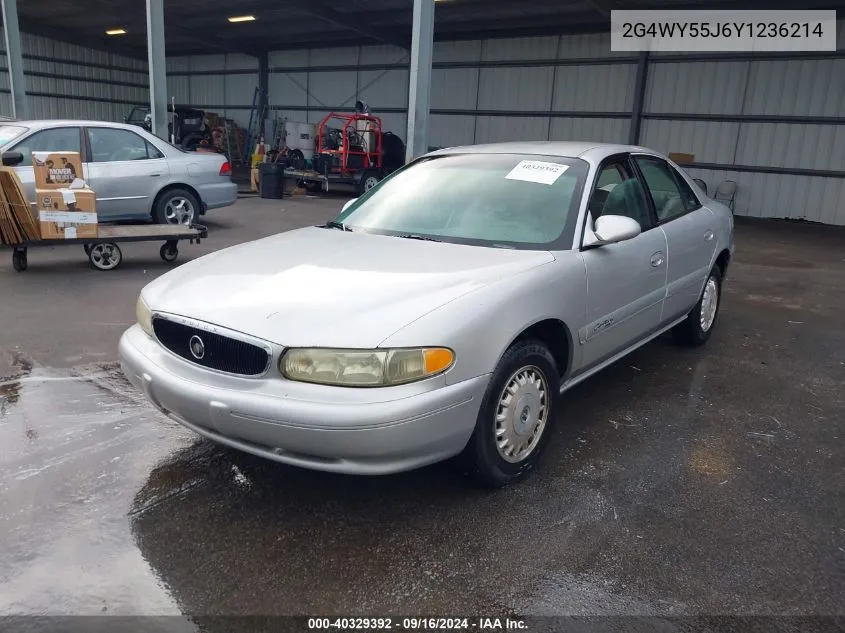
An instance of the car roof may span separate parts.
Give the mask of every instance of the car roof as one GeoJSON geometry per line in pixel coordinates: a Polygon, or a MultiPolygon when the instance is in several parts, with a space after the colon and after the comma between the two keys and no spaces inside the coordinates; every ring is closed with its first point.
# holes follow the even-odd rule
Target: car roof
{"type": "Polygon", "coordinates": [[[134,130],[138,130],[138,126],[128,124],[106,121],[82,120],[41,119],[43,120],[18,120],[3,122],[8,124],[30,128],[67,127],[70,126],[104,126],[134,130]]]}
{"type": "Polygon", "coordinates": [[[540,155],[573,158],[582,158],[592,163],[599,162],[608,156],[615,154],[629,152],[647,153],[658,156],[663,156],[658,152],[640,146],[591,142],[559,141],[537,141],[535,142],[508,142],[454,147],[441,149],[427,155],[431,156],[458,153],[516,154],[540,155]]]}

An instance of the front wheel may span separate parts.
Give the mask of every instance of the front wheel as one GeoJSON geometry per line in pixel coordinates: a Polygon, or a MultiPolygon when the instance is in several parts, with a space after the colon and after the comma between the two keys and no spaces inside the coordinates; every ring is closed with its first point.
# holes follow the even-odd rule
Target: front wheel
{"type": "Polygon", "coordinates": [[[99,243],[92,246],[89,252],[89,259],[92,265],[97,269],[103,271],[113,270],[119,266],[122,261],[122,252],[118,245],[114,243],[99,243]]]}
{"type": "Polygon", "coordinates": [[[722,274],[718,266],[714,266],[710,273],[702,291],[699,301],[690,312],[685,320],[673,328],[672,333],[677,342],[684,345],[695,346],[703,345],[709,338],[716,324],[721,296],[722,274]]]}
{"type": "Polygon", "coordinates": [[[520,479],[536,465],[550,438],[558,396],[560,377],[554,358],[546,346],[537,340],[526,340],[515,343],[504,355],[495,369],[481,405],[473,434],[462,456],[471,475],[481,484],[491,487],[500,487],[520,479]]]}
{"type": "Polygon", "coordinates": [[[380,182],[380,178],[377,172],[372,171],[368,171],[363,174],[359,184],[359,193],[363,194],[376,186],[380,182]]]}
{"type": "Polygon", "coordinates": [[[163,261],[170,263],[174,262],[178,256],[178,248],[176,242],[166,242],[160,249],[160,256],[163,261]]]}

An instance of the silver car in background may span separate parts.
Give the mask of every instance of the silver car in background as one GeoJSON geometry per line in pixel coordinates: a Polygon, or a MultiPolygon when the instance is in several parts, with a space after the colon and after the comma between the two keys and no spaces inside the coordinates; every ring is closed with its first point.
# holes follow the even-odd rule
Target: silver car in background
{"type": "Polygon", "coordinates": [[[81,153],[85,178],[96,194],[99,222],[123,220],[153,220],[159,223],[189,224],[198,220],[207,210],[232,205],[237,198],[237,188],[231,179],[231,167],[224,155],[212,153],[185,152],[135,126],[115,123],[88,121],[37,120],[0,123],[0,147],[4,165],[12,166],[18,174],[29,200],[34,203],[34,176],[31,153],[35,151],[72,151],[81,153]]]}
{"type": "Polygon", "coordinates": [[[551,435],[557,401],[567,389],[669,329],[683,344],[700,345],[708,340],[716,322],[722,287],[734,247],[732,213],[708,197],[667,157],[641,147],[572,143],[517,143],[445,149],[419,158],[352,202],[329,224],[279,234],[202,257],[162,276],[144,288],[137,304],[137,323],[120,340],[120,358],[124,373],[160,410],[197,433],[234,448],[285,463],[327,471],[363,474],[397,473],[461,454],[469,471],[485,484],[497,486],[516,480],[534,466],[551,435]]]}

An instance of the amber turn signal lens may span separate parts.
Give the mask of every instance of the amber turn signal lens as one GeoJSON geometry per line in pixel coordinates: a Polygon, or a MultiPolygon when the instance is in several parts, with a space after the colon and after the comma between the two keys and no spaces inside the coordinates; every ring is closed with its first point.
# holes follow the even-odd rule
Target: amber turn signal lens
{"type": "Polygon", "coordinates": [[[425,369],[429,375],[438,373],[447,369],[451,366],[454,360],[454,354],[451,350],[444,348],[424,349],[425,369]]]}

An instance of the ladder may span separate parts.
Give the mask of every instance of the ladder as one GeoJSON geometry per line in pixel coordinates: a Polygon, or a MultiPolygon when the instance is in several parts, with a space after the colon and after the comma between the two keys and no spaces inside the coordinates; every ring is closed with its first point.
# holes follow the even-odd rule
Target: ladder
{"type": "Polygon", "coordinates": [[[240,143],[239,135],[233,129],[234,123],[227,119],[224,123],[225,142],[228,156],[233,165],[243,165],[248,163],[244,159],[244,151],[240,143]]]}
{"type": "Polygon", "coordinates": [[[256,87],[254,93],[250,114],[249,122],[246,133],[246,147],[243,149],[244,163],[249,165],[251,160],[250,156],[254,146],[258,143],[263,134],[263,130],[261,129],[262,123],[265,117],[265,112],[262,107],[259,112],[261,97],[260,88],[256,87]]]}

